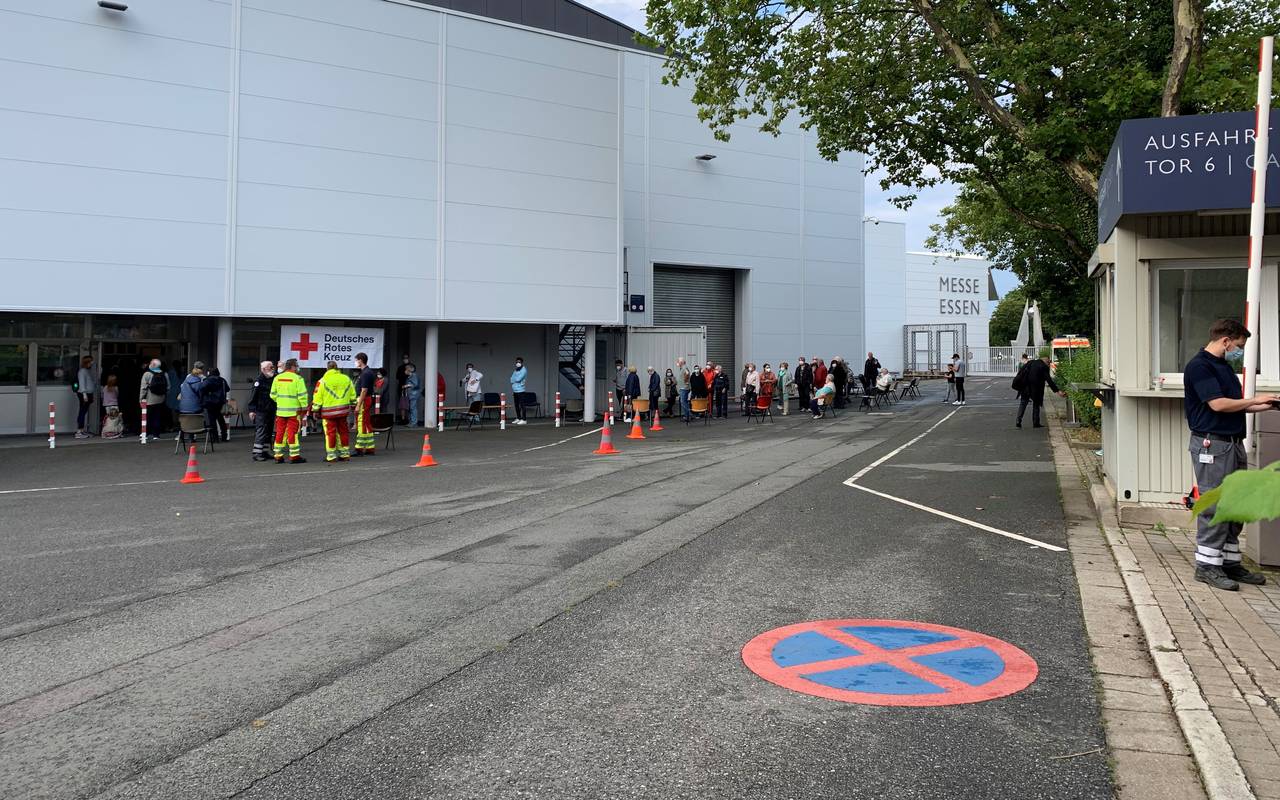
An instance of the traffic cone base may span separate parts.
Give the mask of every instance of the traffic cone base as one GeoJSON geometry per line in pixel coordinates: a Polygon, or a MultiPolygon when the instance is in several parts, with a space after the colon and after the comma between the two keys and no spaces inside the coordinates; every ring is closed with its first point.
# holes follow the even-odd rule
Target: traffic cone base
{"type": "Polygon", "coordinates": [[[180,483],[185,484],[194,484],[203,483],[204,480],[198,471],[198,467],[196,455],[196,445],[191,445],[189,451],[188,460],[185,473],[180,483]]]}
{"type": "Polygon", "coordinates": [[[607,424],[602,427],[601,442],[599,448],[592,452],[593,454],[600,455],[606,455],[617,454],[621,452],[614,448],[612,444],[610,427],[607,424]]]}
{"type": "Polygon", "coordinates": [[[424,433],[424,438],[422,451],[420,459],[413,467],[428,467],[437,466],[438,462],[434,459],[431,453],[431,449],[429,439],[429,434],[424,433]]]}
{"type": "Polygon", "coordinates": [[[633,416],[633,424],[630,432],[626,438],[631,439],[645,439],[639,415],[638,413],[633,416]]]}

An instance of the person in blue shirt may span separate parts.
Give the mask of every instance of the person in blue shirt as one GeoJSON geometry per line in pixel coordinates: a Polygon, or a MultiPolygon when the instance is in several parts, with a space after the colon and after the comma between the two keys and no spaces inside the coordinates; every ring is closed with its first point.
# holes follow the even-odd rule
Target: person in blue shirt
{"type": "Polygon", "coordinates": [[[513,399],[517,417],[513,424],[518,425],[527,425],[524,402],[525,389],[528,373],[522,357],[516,357],[515,366],[510,378],[513,399]]]}
{"type": "MultiPolygon", "coordinates": [[[[1241,363],[1250,331],[1237,320],[1221,319],[1211,326],[1209,343],[1187,362],[1183,376],[1185,413],[1191,433],[1188,447],[1198,488],[1202,493],[1219,486],[1228,474],[1248,466],[1243,441],[1246,430],[1245,414],[1277,409],[1280,397],[1263,393],[1244,399],[1240,378],[1233,366],[1241,363]]],[[[1240,523],[1210,524],[1216,508],[1211,506],[1198,516],[1195,579],[1220,590],[1237,591],[1241,582],[1257,585],[1265,584],[1265,577],[1250,571],[1242,565],[1239,543],[1240,523]]]]}

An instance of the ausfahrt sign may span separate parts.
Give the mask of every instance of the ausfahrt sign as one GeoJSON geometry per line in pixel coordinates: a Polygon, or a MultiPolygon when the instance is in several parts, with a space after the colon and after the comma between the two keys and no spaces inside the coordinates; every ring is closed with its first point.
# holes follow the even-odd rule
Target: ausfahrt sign
{"type": "Polygon", "coordinates": [[[342,369],[355,368],[355,354],[363,352],[369,356],[369,367],[377,368],[383,366],[384,334],[383,329],[305,326],[281,326],[280,359],[297,358],[301,368],[325,368],[328,361],[335,361],[342,369]]]}
{"type": "MultiPolygon", "coordinates": [[[[1255,112],[1238,112],[1122,121],[1099,181],[1098,212],[1098,240],[1106,241],[1122,215],[1187,212],[1211,210],[1247,210],[1251,203],[1255,112]]],[[[1272,135],[1268,162],[1267,207],[1280,207],[1280,182],[1272,170],[1280,171],[1280,142],[1272,135]]],[[[1280,111],[1272,111],[1270,126],[1274,132],[1280,111]]]]}

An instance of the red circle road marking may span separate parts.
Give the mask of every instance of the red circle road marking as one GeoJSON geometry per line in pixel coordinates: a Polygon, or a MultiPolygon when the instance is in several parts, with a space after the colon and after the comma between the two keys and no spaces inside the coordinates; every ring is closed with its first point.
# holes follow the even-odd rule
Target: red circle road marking
{"type": "Polygon", "coordinates": [[[987,635],[948,626],[912,621],[853,618],[803,622],[785,626],[762,633],[746,644],[741,653],[744,664],[759,677],[786,689],[841,702],[888,706],[933,707],[981,702],[1013,694],[1029,686],[1038,677],[1038,666],[1030,656],[1016,646],[987,635]],[[806,679],[803,674],[862,664],[891,664],[942,689],[941,693],[919,694],[892,694],[854,691],[828,686],[806,679]],[[987,647],[1003,660],[1004,668],[999,676],[978,686],[973,686],[908,660],[913,656],[944,652],[978,646],[987,647]],[[775,645],[788,637],[805,632],[815,632],[856,649],[860,655],[839,657],[788,667],[779,665],[772,656],[775,645]],[[838,629],[850,627],[868,626],[910,629],[945,634],[955,638],[944,642],[886,650],[838,629]]]}

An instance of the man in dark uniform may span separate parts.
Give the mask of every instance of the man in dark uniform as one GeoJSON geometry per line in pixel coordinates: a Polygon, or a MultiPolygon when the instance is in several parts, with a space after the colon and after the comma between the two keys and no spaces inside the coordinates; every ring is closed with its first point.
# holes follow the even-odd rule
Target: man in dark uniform
{"type": "Polygon", "coordinates": [[[274,438],[276,404],[270,397],[272,382],[276,373],[273,361],[263,361],[260,365],[260,374],[255,376],[247,406],[250,420],[254,425],[254,438],[252,452],[254,461],[271,460],[274,438]]]}
{"type": "Polygon", "coordinates": [[[1023,416],[1028,402],[1032,404],[1033,427],[1038,428],[1043,427],[1041,420],[1041,411],[1043,404],[1046,384],[1055,392],[1064,397],[1066,392],[1061,391],[1053,379],[1050,367],[1051,351],[1047,348],[1040,350],[1040,358],[1030,361],[1019,373],[1018,377],[1021,381],[1019,390],[1020,402],[1015,427],[1021,428],[1023,416]]]}
{"type": "Polygon", "coordinates": [[[374,456],[376,440],[372,427],[372,410],[377,378],[375,371],[368,366],[368,356],[362,352],[355,357],[358,374],[355,384],[357,396],[355,409],[356,417],[356,438],[353,456],[374,456]]]}
{"type": "MultiPolygon", "coordinates": [[[[1232,472],[1247,467],[1244,437],[1246,430],[1245,414],[1275,409],[1278,396],[1265,394],[1244,399],[1240,378],[1231,364],[1240,364],[1250,332],[1237,320],[1223,319],[1212,324],[1209,343],[1187,362],[1183,377],[1185,411],[1190,432],[1189,449],[1198,488],[1202,492],[1215,488],[1232,472]]],[[[1265,576],[1248,571],[1242,564],[1239,546],[1240,523],[1210,524],[1216,508],[1212,506],[1197,517],[1197,542],[1195,579],[1222,590],[1237,591],[1241,582],[1257,585],[1266,584],[1265,576]]]]}

